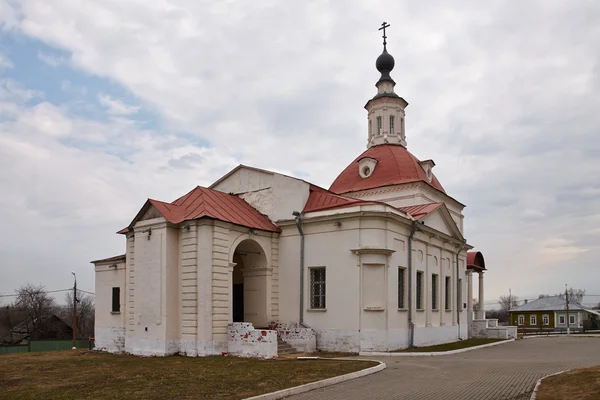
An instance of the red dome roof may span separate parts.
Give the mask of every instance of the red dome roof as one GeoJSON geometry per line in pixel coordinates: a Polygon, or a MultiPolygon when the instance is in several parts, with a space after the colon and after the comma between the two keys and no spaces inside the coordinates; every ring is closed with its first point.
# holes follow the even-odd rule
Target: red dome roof
{"type": "Polygon", "coordinates": [[[419,163],[419,160],[414,156],[403,146],[386,144],[372,147],[368,149],[353,161],[334,181],[329,190],[337,194],[376,188],[403,183],[419,181],[424,181],[440,191],[445,192],[441,184],[433,174],[431,182],[427,179],[427,175],[419,163]],[[366,178],[362,178],[359,173],[359,165],[358,161],[365,157],[376,159],[377,163],[371,175],[366,178]]]}

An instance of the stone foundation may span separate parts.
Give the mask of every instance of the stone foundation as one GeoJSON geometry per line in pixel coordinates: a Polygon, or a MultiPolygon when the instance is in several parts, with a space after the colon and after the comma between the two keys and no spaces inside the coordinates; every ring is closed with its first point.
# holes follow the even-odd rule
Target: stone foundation
{"type": "Polygon", "coordinates": [[[125,327],[95,327],[95,349],[112,353],[120,353],[125,351],[125,327]]]}

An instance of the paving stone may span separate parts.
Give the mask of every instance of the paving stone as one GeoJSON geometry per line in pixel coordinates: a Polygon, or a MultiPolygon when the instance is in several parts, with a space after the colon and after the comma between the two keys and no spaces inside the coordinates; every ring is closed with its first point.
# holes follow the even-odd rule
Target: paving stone
{"type": "MultiPolygon", "coordinates": [[[[549,337],[514,341],[515,342],[454,355],[431,357],[384,357],[378,358],[387,364],[387,368],[382,372],[329,387],[288,398],[292,400],[326,399],[330,400],[377,399],[400,399],[423,400],[435,399],[454,400],[499,400],[503,399],[518,400],[528,400],[538,379],[553,373],[569,369],[600,365],[600,338],[549,337]]],[[[373,359],[378,357],[361,357],[373,359]]]]}

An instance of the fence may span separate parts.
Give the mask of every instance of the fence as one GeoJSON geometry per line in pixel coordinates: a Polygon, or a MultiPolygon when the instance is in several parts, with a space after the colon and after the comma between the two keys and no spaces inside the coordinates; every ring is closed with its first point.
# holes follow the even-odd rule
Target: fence
{"type": "MultiPolygon", "coordinates": [[[[48,351],[67,350],[72,349],[72,340],[32,340],[26,345],[8,345],[10,346],[0,345],[0,354],[26,353],[27,352],[41,352],[48,351]]],[[[76,348],[81,349],[90,349],[94,347],[93,339],[88,340],[76,340],[76,348]]]]}

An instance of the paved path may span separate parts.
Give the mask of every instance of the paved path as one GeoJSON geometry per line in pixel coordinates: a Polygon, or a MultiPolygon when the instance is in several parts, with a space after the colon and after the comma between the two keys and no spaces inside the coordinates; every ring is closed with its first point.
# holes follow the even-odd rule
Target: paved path
{"type": "Polygon", "coordinates": [[[419,400],[423,399],[458,400],[511,399],[525,400],[529,398],[537,380],[547,375],[564,370],[581,367],[600,365],[600,338],[551,337],[521,340],[510,343],[454,355],[431,357],[385,357],[377,358],[387,363],[387,369],[379,373],[288,398],[292,400],[327,399],[332,400],[377,399],[404,399],[419,400]]]}

